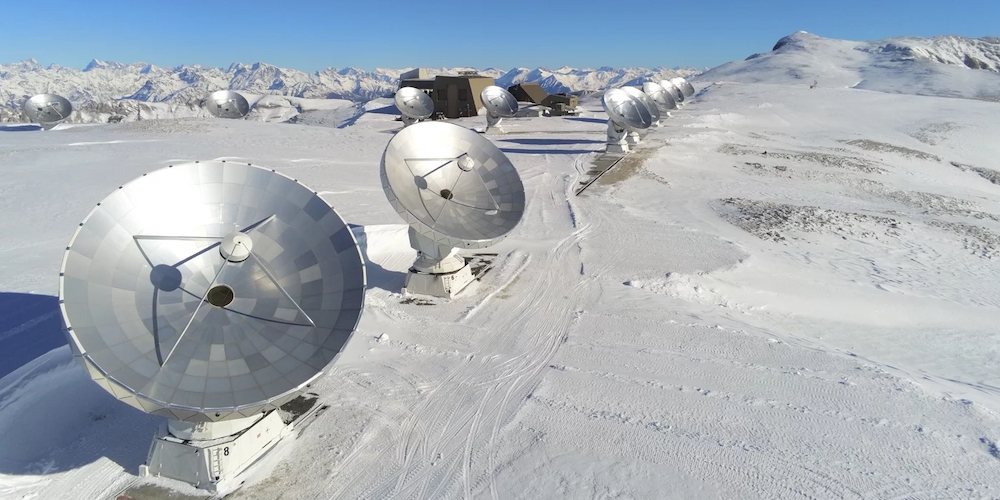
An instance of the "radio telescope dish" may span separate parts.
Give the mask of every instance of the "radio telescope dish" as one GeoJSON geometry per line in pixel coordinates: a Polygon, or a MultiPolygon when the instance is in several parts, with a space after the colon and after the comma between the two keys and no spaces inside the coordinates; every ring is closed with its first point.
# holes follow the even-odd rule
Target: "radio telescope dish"
{"type": "Polygon", "coordinates": [[[674,84],[667,80],[661,80],[659,84],[671,95],[679,106],[683,103],[684,99],[684,95],[679,88],[677,88],[674,84]]]}
{"type": "Polygon", "coordinates": [[[454,248],[480,248],[499,243],[520,222],[525,206],[524,189],[518,173],[507,157],[490,141],[471,130],[453,124],[434,122],[424,122],[402,129],[389,142],[382,157],[380,173],[383,189],[391,205],[410,226],[409,231],[411,245],[418,251],[418,257],[408,273],[405,288],[408,292],[445,297],[454,296],[472,282],[473,276],[464,258],[454,253],[454,248]]]}
{"type": "Polygon", "coordinates": [[[402,87],[396,92],[394,100],[397,107],[400,110],[404,127],[428,118],[433,114],[434,108],[433,100],[424,92],[412,87],[402,87]]]}
{"type": "Polygon", "coordinates": [[[627,153],[629,150],[627,138],[633,131],[650,127],[654,121],[647,107],[639,100],[623,89],[609,89],[603,96],[602,105],[609,117],[607,135],[606,151],[610,153],[627,153]]]}
{"type": "Polygon", "coordinates": [[[695,91],[693,87],[687,80],[682,77],[677,77],[669,79],[683,94],[685,98],[690,97],[694,95],[695,91]]]}
{"type": "Polygon", "coordinates": [[[242,95],[237,92],[228,90],[220,90],[210,94],[206,99],[205,104],[211,114],[218,118],[237,119],[245,117],[249,112],[250,107],[248,102],[242,95]]]}
{"type": "Polygon", "coordinates": [[[658,106],[665,112],[672,109],[677,109],[677,103],[673,98],[663,87],[656,83],[652,82],[645,82],[642,89],[644,93],[648,95],[654,102],[658,106]]]}
{"type": "Polygon", "coordinates": [[[628,93],[634,98],[640,101],[648,110],[651,116],[654,125],[658,122],[661,116],[659,109],[656,104],[647,94],[635,87],[626,86],[621,89],[628,93]]]}
{"type": "Polygon", "coordinates": [[[487,125],[485,133],[490,134],[503,134],[504,132],[500,124],[503,118],[508,118],[516,115],[519,106],[516,98],[507,90],[501,87],[491,85],[484,88],[481,92],[480,97],[487,111],[487,125]]]}
{"type": "Polygon", "coordinates": [[[65,98],[55,94],[40,94],[32,97],[25,101],[23,105],[23,109],[28,118],[33,122],[41,125],[43,129],[51,129],[59,122],[69,117],[72,111],[72,104],[65,98]]]}
{"type": "Polygon", "coordinates": [[[154,171],[125,184],[102,200],[81,223],[67,247],[60,275],[60,302],[68,340],[74,354],[98,384],[119,399],[143,411],[170,419],[153,442],[145,472],[201,484],[221,472],[208,473],[209,461],[179,464],[175,461],[195,460],[201,451],[222,461],[222,446],[235,446],[242,430],[264,425],[253,434],[270,433],[268,439],[242,443],[237,454],[225,453],[227,475],[236,474],[277,441],[279,430],[286,428],[276,409],[297,396],[335,360],[350,338],[362,312],[365,289],[365,272],[360,250],[349,227],[331,207],[313,191],[287,176],[246,164],[212,161],[180,164],[154,171]]]}
{"type": "MultiPolygon", "coordinates": [[[[639,101],[647,108],[651,116],[652,122],[651,126],[660,127],[661,125],[660,119],[661,115],[659,109],[654,101],[646,94],[634,87],[626,86],[621,88],[639,101]]],[[[640,142],[640,135],[638,130],[634,129],[629,131],[626,139],[630,144],[635,145],[640,142]]]]}

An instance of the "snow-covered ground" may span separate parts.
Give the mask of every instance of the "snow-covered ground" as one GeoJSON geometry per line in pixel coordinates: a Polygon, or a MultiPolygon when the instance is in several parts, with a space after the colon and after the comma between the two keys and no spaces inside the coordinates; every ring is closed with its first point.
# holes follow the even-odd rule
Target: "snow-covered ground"
{"type": "Polygon", "coordinates": [[[854,88],[896,93],[969,98],[1000,101],[1000,39],[993,37],[974,39],[951,36],[929,38],[899,37],[869,42],[829,39],[801,31],[780,39],[771,52],[753,55],[743,61],[734,61],[705,72],[701,77],[704,81],[728,80],[749,83],[814,83],[818,86],[837,87],[849,86],[854,88]]]}
{"type": "MultiPolygon", "coordinates": [[[[60,344],[55,299],[61,254],[76,225],[97,201],[129,179],[172,162],[230,157],[276,168],[324,194],[346,221],[360,226],[370,281],[365,313],[344,354],[314,388],[331,407],[280,451],[279,460],[231,497],[241,499],[424,498],[998,498],[1000,482],[1000,184],[1000,102],[877,92],[801,80],[706,78],[696,82],[699,95],[647,137],[641,149],[579,197],[572,194],[605,140],[605,118],[595,100],[585,100],[582,117],[510,119],[506,137],[492,139],[516,164],[528,193],[526,217],[508,239],[493,249],[501,258],[474,293],[428,307],[399,295],[405,271],[413,259],[405,227],[384,198],[378,178],[378,158],[399,123],[375,104],[340,129],[327,122],[296,124],[192,118],[89,126],[61,126],[51,132],[0,132],[0,363],[19,368],[0,377],[0,498],[108,498],[133,481],[158,421],[119,402],[90,381],[64,345],[34,359],[30,338],[60,344]]],[[[881,86],[901,85],[914,75],[881,73],[881,86]]],[[[484,127],[482,117],[454,120],[463,126],[484,127]]]]}

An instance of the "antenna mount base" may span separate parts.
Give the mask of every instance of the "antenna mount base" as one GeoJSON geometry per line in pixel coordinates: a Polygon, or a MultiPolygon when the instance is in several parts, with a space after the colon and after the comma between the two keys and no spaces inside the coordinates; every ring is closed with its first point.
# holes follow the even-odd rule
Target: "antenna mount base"
{"type": "Polygon", "coordinates": [[[451,298],[466,288],[475,280],[470,267],[464,257],[457,254],[457,250],[449,246],[443,246],[417,231],[411,226],[408,232],[411,245],[417,252],[417,259],[409,270],[403,289],[408,293],[440,297],[451,298]]]}

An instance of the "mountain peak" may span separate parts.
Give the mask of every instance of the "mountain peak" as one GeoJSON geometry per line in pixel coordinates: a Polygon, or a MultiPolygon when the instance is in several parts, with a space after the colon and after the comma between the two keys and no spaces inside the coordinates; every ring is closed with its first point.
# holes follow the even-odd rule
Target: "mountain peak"
{"type": "MultiPolygon", "coordinates": [[[[83,69],[84,72],[88,72],[97,69],[121,69],[127,67],[127,65],[121,63],[115,62],[108,62],[95,59],[92,59],[90,63],[83,69]]],[[[141,65],[142,63],[136,63],[141,65]]]]}
{"type": "Polygon", "coordinates": [[[10,68],[19,71],[35,71],[42,70],[43,68],[36,59],[32,58],[30,59],[26,59],[10,65],[10,68]]]}
{"type": "Polygon", "coordinates": [[[779,39],[772,49],[772,51],[776,51],[785,46],[791,44],[798,44],[807,41],[820,40],[823,38],[806,31],[801,30],[779,39]]]}
{"type": "Polygon", "coordinates": [[[93,70],[98,68],[102,68],[106,67],[106,63],[102,61],[93,58],[83,70],[85,72],[93,70]]]}

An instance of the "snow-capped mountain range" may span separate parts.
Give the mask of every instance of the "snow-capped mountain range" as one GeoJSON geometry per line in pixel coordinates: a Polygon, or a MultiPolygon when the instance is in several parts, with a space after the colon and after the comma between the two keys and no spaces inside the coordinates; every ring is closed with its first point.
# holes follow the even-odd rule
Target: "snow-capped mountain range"
{"type": "MultiPolygon", "coordinates": [[[[359,102],[393,95],[400,77],[407,69],[378,69],[366,71],[355,68],[336,69],[332,68],[313,73],[279,67],[264,63],[230,65],[228,69],[198,66],[161,67],[144,63],[126,64],[94,60],[82,70],[52,65],[45,67],[32,60],[12,64],[0,65],[0,105],[12,108],[18,107],[24,99],[38,93],[52,92],[65,96],[77,105],[126,99],[148,102],[190,101],[202,98],[207,92],[222,89],[236,90],[253,94],[271,94],[302,98],[343,99],[359,102]]],[[[550,92],[596,91],[613,86],[640,83],[648,79],[693,74],[696,70],[621,68],[576,69],[566,67],[553,70],[516,68],[505,72],[494,68],[479,70],[480,74],[495,78],[498,85],[511,85],[525,81],[537,81],[550,92]]],[[[431,74],[453,74],[473,68],[430,69],[431,74]]]]}
{"type": "MultiPolygon", "coordinates": [[[[826,39],[803,31],[781,38],[771,52],[752,55],[745,60],[728,63],[700,74],[696,69],[634,68],[516,68],[505,71],[490,67],[477,72],[494,78],[500,87],[523,82],[537,82],[549,92],[591,92],[677,76],[694,76],[704,82],[725,80],[753,82],[791,80],[888,92],[1000,100],[1000,38],[989,37],[975,39],[944,35],[935,38],[899,37],[867,42],[826,39]],[[902,74],[914,76],[903,79],[893,77],[902,74]]],[[[195,65],[167,68],[140,62],[128,64],[92,60],[83,70],[55,65],[43,66],[33,59],[11,64],[0,64],[0,122],[27,122],[19,107],[27,97],[40,93],[56,93],[69,98],[79,112],[73,115],[71,122],[103,121],[116,114],[125,120],[205,115],[199,103],[208,92],[221,89],[238,90],[249,96],[275,96],[268,103],[287,110],[260,119],[287,119],[302,111],[302,100],[317,99],[359,104],[393,94],[405,69],[328,69],[312,73],[274,66],[266,63],[234,64],[225,69],[195,65]]],[[[474,68],[441,68],[428,70],[431,75],[454,74],[474,68]]]]}

